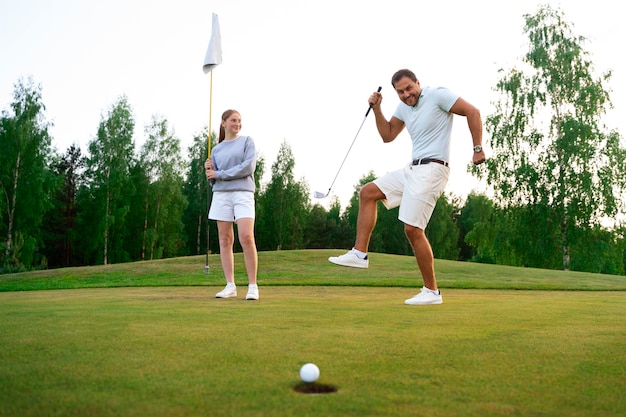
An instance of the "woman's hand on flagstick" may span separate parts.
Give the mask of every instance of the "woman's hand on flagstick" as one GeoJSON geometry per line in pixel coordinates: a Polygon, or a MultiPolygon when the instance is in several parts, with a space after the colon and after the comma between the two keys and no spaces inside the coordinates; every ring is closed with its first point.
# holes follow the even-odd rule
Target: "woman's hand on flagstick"
{"type": "Polygon", "coordinates": [[[209,179],[214,178],[213,164],[211,159],[207,159],[204,164],[205,169],[205,173],[208,180],[209,179]]]}

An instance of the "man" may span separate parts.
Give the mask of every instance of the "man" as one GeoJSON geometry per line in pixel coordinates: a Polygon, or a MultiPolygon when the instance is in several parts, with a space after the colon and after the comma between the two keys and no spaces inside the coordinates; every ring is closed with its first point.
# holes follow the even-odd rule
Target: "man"
{"type": "Polygon", "coordinates": [[[393,141],[406,126],[412,141],[412,161],[400,169],[385,175],[363,186],[359,194],[359,209],[355,244],[352,250],[343,255],[329,258],[330,262],[343,266],[363,268],[368,268],[367,250],[377,215],[377,201],[381,200],[388,209],[399,206],[399,218],[405,225],[405,233],[413,249],[423,280],[421,292],[409,299],[405,300],[405,304],[414,305],[442,304],[442,297],[437,285],[434,269],[434,256],[429,242],[424,232],[435,206],[447,183],[449,175],[450,140],[454,114],[466,117],[473,143],[473,164],[481,164],[486,160],[482,145],[482,119],[478,109],[446,88],[422,88],[415,74],[406,68],[394,73],[391,82],[401,101],[390,120],[386,120],[381,110],[382,94],[374,91],[368,101],[375,115],[378,132],[385,143],[393,141]]]}

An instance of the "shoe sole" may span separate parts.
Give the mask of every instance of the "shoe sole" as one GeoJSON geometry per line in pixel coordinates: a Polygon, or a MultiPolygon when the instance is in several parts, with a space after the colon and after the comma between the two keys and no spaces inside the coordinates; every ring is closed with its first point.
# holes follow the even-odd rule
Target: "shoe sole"
{"type": "Polygon", "coordinates": [[[224,295],[220,296],[216,295],[215,298],[225,299],[228,298],[233,298],[237,296],[237,294],[234,294],[230,295],[224,295]]]}
{"type": "Polygon", "coordinates": [[[347,267],[359,268],[363,269],[367,269],[368,267],[368,265],[364,265],[348,264],[340,263],[340,262],[329,259],[329,263],[330,262],[336,265],[347,267]]]}
{"type": "Polygon", "coordinates": [[[409,305],[439,305],[443,303],[442,301],[429,302],[425,303],[411,303],[407,302],[408,300],[404,302],[406,303],[404,304],[409,305]]]}

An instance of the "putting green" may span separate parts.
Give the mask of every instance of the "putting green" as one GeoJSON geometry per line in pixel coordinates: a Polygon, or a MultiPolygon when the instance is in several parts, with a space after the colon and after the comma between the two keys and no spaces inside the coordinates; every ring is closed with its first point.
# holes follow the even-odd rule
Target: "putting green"
{"type": "Polygon", "coordinates": [[[184,415],[240,416],[375,415],[454,415],[475,416],[494,415],[615,416],[625,411],[626,338],[624,334],[626,297],[623,292],[471,290],[443,290],[444,304],[436,306],[405,306],[402,301],[417,292],[418,288],[308,287],[260,287],[260,301],[245,301],[245,286],[240,287],[237,299],[214,299],[221,286],[58,290],[0,293],[0,416],[83,415],[165,416],[184,415]],[[317,382],[337,388],[332,394],[305,395],[297,392],[300,366],[308,361],[318,365],[322,374],[317,382]]]}

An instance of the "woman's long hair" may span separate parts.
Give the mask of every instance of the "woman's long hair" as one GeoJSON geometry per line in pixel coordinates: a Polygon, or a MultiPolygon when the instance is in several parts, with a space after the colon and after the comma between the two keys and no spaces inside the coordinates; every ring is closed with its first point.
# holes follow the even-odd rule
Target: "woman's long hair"
{"type": "MultiPolygon", "coordinates": [[[[222,122],[224,122],[234,113],[240,114],[238,111],[231,109],[225,111],[222,115],[222,122]]],[[[220,131],[218,141],[218,143],[221,143],[225,138],[225,129],[222,123],[220,123],[220,131]]]]}

